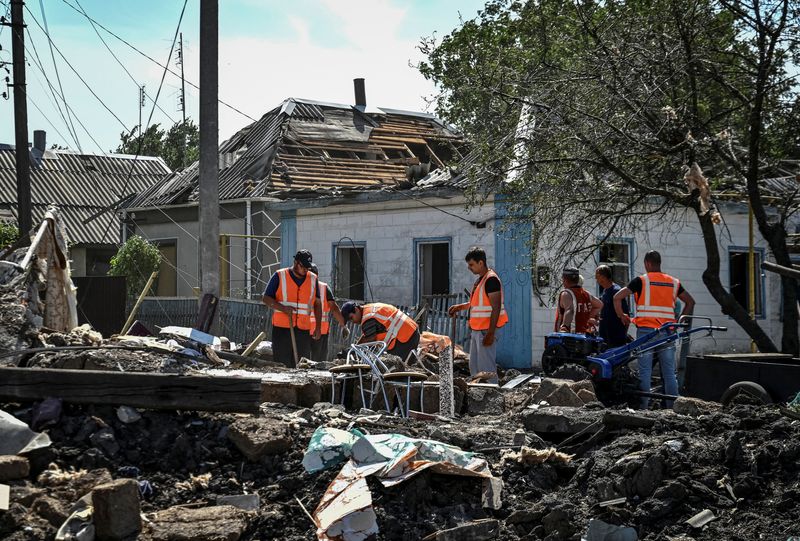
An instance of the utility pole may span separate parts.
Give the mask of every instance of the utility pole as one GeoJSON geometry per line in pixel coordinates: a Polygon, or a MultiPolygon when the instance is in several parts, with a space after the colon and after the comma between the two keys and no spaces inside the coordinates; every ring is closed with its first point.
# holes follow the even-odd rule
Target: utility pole
{"type": "Polygon", "coordinates": [[[182,118],[184,125],[186,122],[186,109],[185,88],[184,65],[184,55],[183,48],[182,31],[179,36],[178,62],[180,66],[181,70],[181,86],[180,103],[182,114],[182,118]]]}
{"type": "Polygon", "coordinates": [[[179,35],[179,45],[177,63],[179,64],[181,71],[181,83],[180,104],[182,115],[183,126],[181,153],[181,164],[184,168],[186,166],[187,140],[187,135],[185,131],[186,121],[186,101],[185,88],[184,65],[184,56],[182,35],[182,31],[179,35]]]}
{"type": "Polygon", "coordinates": [[[218,297],[220,289],[220,248],[218,162],[218,0],[201,0],[200,9],[200,69],[199,114],[199,235],[201,297],[209,293],[218,297]]]}
{"type": "Polygon", "coordinates": [[[139,108],[139,117],[138,128],[139,136],[142,137],[142,111],[146,103],[145,98],[146,94],[145,93],[145,85],[141,85],[139,88],[138,102],[139,108]]]}
{"type": "Polygon", "coordinates": [[[24,39],[23,0],[11,0],[11,20],[12,42],[13,77],[15,133],[16,178],[17,188],[17,212],[19,231],[22,239],[27,239],[32,228],[32,210],[30,176],[30,158],[28,142],[28,131],[24,39]]]}

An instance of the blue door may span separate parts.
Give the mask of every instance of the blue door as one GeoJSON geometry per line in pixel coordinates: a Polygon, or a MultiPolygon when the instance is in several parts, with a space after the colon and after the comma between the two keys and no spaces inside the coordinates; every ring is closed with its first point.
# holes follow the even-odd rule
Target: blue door
{"type": "Polygon", "coordinates": [[[529,244],[531,233],[531,225],[525,222],[515,223],[507,219],[508,210],[502,200],[496,200],[495,205],[495,253],[494,268],[503,283],[505,307],[509,318],[509,323],[503,327],[498,345],[497,360],[499,365],[505,368],[525,369],[531,367],[532,357],[532,286],[530,270],[530,251],[529,244]]]}

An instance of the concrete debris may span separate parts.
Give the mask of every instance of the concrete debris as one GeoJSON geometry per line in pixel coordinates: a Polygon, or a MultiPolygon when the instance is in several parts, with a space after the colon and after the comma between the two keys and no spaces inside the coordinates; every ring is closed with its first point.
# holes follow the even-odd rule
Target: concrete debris
{"type": "Polygon", "coordinates": [[[226,435],[249,460],[256,461],[267,455],[274,455],[283,453],[289,450],[293,442],[289,423],[267,418],[243,418],[231,425],[226,435]]]}
{"type": "Polygon", "coordinates": [[[30,465],[28,459],[22,456],[10,455],[0,455],[0,482],[5,482],[13,480],[25,479],[30,473],[30,465]]]}
{"type": "Polygon", "coordinates": [[[155,514],[145,529],[154,541],[237,541],[241,538],[251,519],[247,513],[235,507],[226,505],[194,509],[183,507],[172,507],[155,514]]]}
{"type": "Polygon", "coordinates": [[[504,409],[504,400],[503,393],[497,386],[489,385],[468,385],[467,390],[467,413],[470,415],[498,415],[503,413],[504,409]]]}
{"type": "Polygon", "coordinates": [[[96,486],[92,491],[93,517],[96,533],[98,540],[121,541],[136,535],[141,529],[139,490],[139,484],[134,479],[121,479],[96,486]]]}
{"type": "Polygon", "coordinates": [[[696,417],[700,415],[704,415],[714,413],[719,411],[723,408],[721,404],[688,397],[680,396],[673,402],[673,410],[676,413],[696,417]]]}
{"type": "Polygon", "coordinates": [[[526,410],[522,415],[522,420],[526,430],[535,432],[539,434],[573,434],[585,429],[601,419],[603,412],[595,410],[587,410],[581,407],[549,407],[536,410],[526,410]]]}
{"type": "Polygon", "coordinates": [[[232,506],[245,511],[250,511],[257,512],[260,507],[260,499],[258,494],[243,494],[239,495],[234,495],[218,496],[215,503],[219,506],[232,506]]]}

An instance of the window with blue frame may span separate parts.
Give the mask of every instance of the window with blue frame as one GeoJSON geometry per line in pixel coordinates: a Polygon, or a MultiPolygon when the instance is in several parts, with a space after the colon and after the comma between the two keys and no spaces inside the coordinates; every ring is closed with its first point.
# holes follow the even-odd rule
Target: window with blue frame
{"type": "MultiPolygon", "coordinates": [[[[750,271],[748,263],[749,257],[749,251],[747,247],[730,247],[728,251],[729,263],[729,291],[745,310],[749,310],[750,288],[750,271]]],[[[754,265],[755,271],[755,317],[764,317],[764,307],[765,303],[764,294],[764,276],[760,269],[764,258],[764,248],[756,248],[754,253],[755,261],[754,265]]]]}

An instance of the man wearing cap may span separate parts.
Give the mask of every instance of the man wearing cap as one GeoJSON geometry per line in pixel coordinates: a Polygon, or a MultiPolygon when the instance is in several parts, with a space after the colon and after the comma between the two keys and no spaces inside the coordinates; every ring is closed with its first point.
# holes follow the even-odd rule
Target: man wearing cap
{"type": "Polygon", "coordinates": [[[348,302],[343,305],[341,310],[343,317],[361,326],[362,335],[356,343],[362,343],[376,341],[385,341],[387,345],[387,353],[398,356],[405,362],[408,358],[410,353],[418,348],[420,336],[416,322],[402,311],[392,305],[381,303],[357,304],[353,302],[348,302]]]}
{"type": "Polygon", "coordinates": [[[292,267],[280,269],[273,274],[264,292],[262,299],[263,303],[273,309],[272,326],[273,359],[290,367],[295,367],[295,353],[297,359],[311,357],[311,338],[319,339],[321,330],[321,310],[320,293],[316,274],[309,271],[312,267],[312,254],[307,250],[299,250],[295,256],[292,267]],[[294,329],[295,351],[292,342],[292,329],[294,329]]]}
{"type": "Polygon", "coordinates": [[[555,332],[590,333],[594,332],[598,316],[603,306],[602,301],[592,295],[581,286],[581,279],[578,268],[566,267],[562,274],[563,290],[559,295],[556,313],[555,332]]]}
{"type": "Polygon", "coordinates": [[[468,302],[451,306],[448,310],[449,315],[454,318],[459,311],[469,310],[469,326],[471,330],[470,356],[469,364],[471,377],[482,373],[489,373],[494,375],[487,381],[498,384],[496,359],[497,339],[497,331],[509,322],[505,308],[503,288],[499,277],[494,270],[488,267],[486,253],[482,248],[472,247],[466,255],[465,260],[471,273],[477,276],[468,302]]]}
{"type": "MultiPolygon", "coordinates": [[[[330,327],[330,318],[332,313],[342,329],[342,335],[345,340],[351,335],[349,329],[345,326],[346,322],[340,311],[340,310],[327,283],[318,280],[319,294],[319,298],[321,305],[321,309],[322,319],[320,328],[321,334],[320,339],[313,339],[311,343],[311,360],[318,362],[322,362],[327,361],[328,339],[330,327]]],[[[311,272],[318,276],[320,275],[316,265],[312,265],[311,272]]]]}

